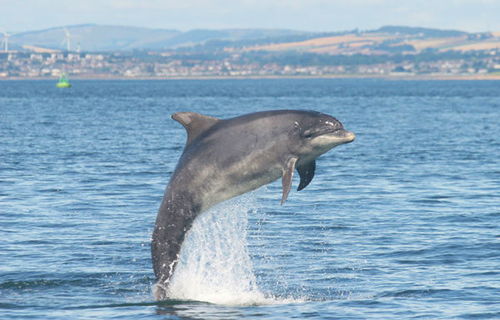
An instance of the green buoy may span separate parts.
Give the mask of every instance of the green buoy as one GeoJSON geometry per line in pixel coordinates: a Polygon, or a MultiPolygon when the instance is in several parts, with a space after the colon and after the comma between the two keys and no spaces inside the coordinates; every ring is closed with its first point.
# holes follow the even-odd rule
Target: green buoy
{"type": "Polygon", "coordinates": [[[62,73],[57,84],[56,85],[57,88],[70,88],[72,86],[69,82],[65,74],[63,73],[62,73]]]}

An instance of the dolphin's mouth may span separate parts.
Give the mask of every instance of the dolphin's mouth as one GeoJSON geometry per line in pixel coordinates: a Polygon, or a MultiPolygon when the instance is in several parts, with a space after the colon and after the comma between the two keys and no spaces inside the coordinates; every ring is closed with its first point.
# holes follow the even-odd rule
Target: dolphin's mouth
{"type": "Polygon", "coordinates": [[[318,137],[323,136],[336,139],[343,143],[347,143],[351,142],[355,140],[355,135],[353,132],[346,130],[342,128],[333,128],[329,126],[324,126],[326,127],[321,127],[314,130],[308,130],[304,133],[304,137],[312,139],[318,137]]]}
{"type": "Polygon", "coordinates": [[[353,132],[343,129],[339,129],[327,134],[330,135],[331,135],[338,139],[343,141],[343,143],[349,143],[355,140],[356,136],[353,132]]]}

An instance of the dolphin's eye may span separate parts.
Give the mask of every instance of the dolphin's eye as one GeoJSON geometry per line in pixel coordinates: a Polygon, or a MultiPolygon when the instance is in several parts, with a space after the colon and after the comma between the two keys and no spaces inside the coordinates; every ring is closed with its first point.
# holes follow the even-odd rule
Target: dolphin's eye
{"type": "Polygon", "coordinates": [[[302,136],[305,138],[312,138],[313,136],[314,135],[312,130],[307,130],[303,132],[302,136]]]}

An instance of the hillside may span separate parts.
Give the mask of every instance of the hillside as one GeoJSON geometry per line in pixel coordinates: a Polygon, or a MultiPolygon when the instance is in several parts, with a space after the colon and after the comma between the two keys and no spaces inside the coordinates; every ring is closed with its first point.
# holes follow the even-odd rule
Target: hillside
{"type": "Polygon", "coordinates": [[[79,49],[86,52],[109,51],[152,50],[163,50],[187,46],[199,45],[211,40],[240,41],[305,34],[307,32],[275,29],[238,29],[216,30],[192,30],[184,32],[176,30],[143,28],[137,27],[86,24],[63,27],[58,27],[42,30],[19,33],[11,36],[10,41],[11,48],[16,49],[33,47],[57,50],[66,50],[66,29],[69,33],[71,40],[71,50],[79,49]]]}
{"type": "Polygon", "coordinates": [[[301,41],[250,46],[244,49],[248,51],[295,51],[335,55],[350,55],[354,54],[377,55],[404,53],[418,53],[427,50],[433,50],[441,52],[454,50],[459,51],[489,50],[500,48],[500,33],[468,33],[457,31],[437,30],[421,28],[397,27],[384,27],[377,30],[362,32],[352,32],[333,36],[321,37],[301,41]]]}
{"type": "Polygon", "coordinates": [[[92,25],[80,25],[64,27],[59,27],[36,31],[26,32],[13,35],[10,40],[12,44],[26,46],[42,47],[42,48],[63,50],[66,48],[65,39],[65,29],[69,32],[71,40],[71,49],[75,50],[79,47],[85,51],[104,51],[129,50],[146,47],[159,42],[165,41],[181,33],[175,30],[150,29],[146,28],[131,27],[92,25]]]}
{"type": "Polygon", "coordinates": [[[66,50],[65,33],[69,31],[72,51],[98,52],[144,50],[163,51],[171,50],[212,51],[268,51],[272,52],[283,51],[295,51],[321,54],[340,55],[364,54],[371,55],[409,53],[417,53],[427,50],[447,51],[452,50],[465,51],[500,49],[500,32],[486,33],[470,33],[454,30],[443,30],[415,27],[387,26],[375,30],[320,33],[275,29],[254,29],[192,30],[186,31],[120,26],[113,26],[88,24],[63,27],[20,33],[10,36],[10,47],[14,50],[49,52],[53,50],[66,50]]]}

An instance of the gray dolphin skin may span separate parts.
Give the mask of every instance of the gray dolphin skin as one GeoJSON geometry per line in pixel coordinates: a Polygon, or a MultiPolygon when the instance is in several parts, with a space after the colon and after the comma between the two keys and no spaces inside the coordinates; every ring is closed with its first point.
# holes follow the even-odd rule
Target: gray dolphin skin
{"type": "Polygon", "coordinates": [[[285,202],[291,188],[293,174],[296,169],[300,175],[299,191],[305,188],[314,177],[317,157],[336,146],[351,142],[355,139],[355,134],[344,129],[342,124],[334,117],[314,111],[277,110],[253,113],[229,119],[219,119],[191,112],[179,112],[172,115],[173,119],[181,123],[187,131],[187,142],[165,192],[157,217],[152,239],[152,256],[154,272],[157,280],[154,290],[155,299],[162,300],[169,298],[168,285],[177,263],[185,235],[198,215],[218,203],[253,190],[282,177],[282,189],[281,204],[285,202]]]}

